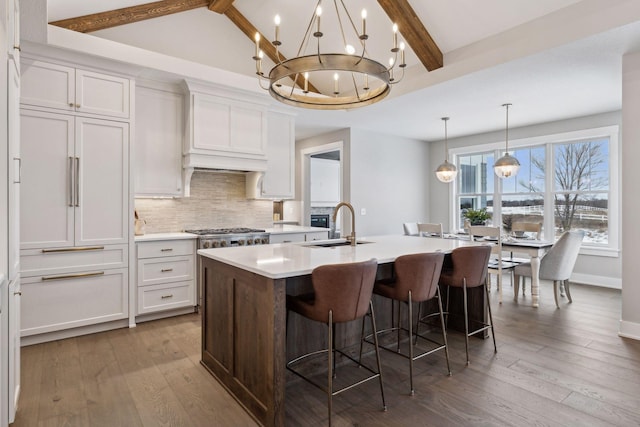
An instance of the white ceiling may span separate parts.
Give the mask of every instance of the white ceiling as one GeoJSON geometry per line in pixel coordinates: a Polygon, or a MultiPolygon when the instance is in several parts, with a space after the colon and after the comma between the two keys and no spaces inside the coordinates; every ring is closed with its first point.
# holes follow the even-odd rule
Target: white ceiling
{"type": "MultiPolygon", "coordinates": [[[[411,51],[407,54],[408,71],[405,80],[394,88],[389,98],[375,105],[350,111],[332,111],[300,110],[296,127],[297,137],[304,137],[349,126],[425,140],[442,139],[443,130],[440,116],[450,116],[449,135],[453,137],[501,129],[504,125],[504,102],[513,102],[509,121],[515,127],[621,109],[621,63],[623,54],[640,48],[640,1],[630,0],[409,0],[416,12],[444,54],[445,67],[428,73],[411,51]]],[[[247,75],[254,74],[253,44],[225,17],[201,8],[190,11],[97,32],[93,35],[247,75]]],[[[266,35],[273,38],[273,16],[277,13],[282,16],[281,34],[283,54],[294,56],[316,3],[310,0],[236,0],[233,5],[266,35]]],[[[362,7],[368,10],[367,28],[370,35],[367,50],[372,57],[384,62],[392,41],[390,20],[374,0],[344,0],[358,26],[362,7]]],[[[48,21],[52,21],[149,2],[137,0],[48,0],[48,21]]],[[[329,2],[325,0],[324,33],[330,33],[329,2]]],[[[328,34],[323,43],[332,41],[328,34]]]]}

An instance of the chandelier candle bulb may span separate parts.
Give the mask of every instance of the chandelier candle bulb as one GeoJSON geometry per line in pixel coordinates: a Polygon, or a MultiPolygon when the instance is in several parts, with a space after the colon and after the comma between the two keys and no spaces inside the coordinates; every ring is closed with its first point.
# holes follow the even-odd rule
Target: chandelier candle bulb
{"type": "Polygon", "coordinates": [[[362,21],[362,35],[365,36],[366,36],[366,23],[367,13],[366,9],[363,9],[361,13],[362,21]]]}
{"type": "Polygon", "coordinates": [[[322,35],[322,33],[320,31],[320,26],[321,20],[322,10],[321,6],[318,6],[316,10],[317,22],[317,28],[316,37],[321,37],[322,35]]]}
{"type": "Polygon", "coordinates": [[[309,74],[310,73],[306,72],[304,74],[304,93],[308,93],[308,82],[309,74]]]}
{"type": "Polygon", "coordinates": [[[258,32],[256,32],[255,37],[255,59],[257,60],[259,59],[259,55],[260,33],[258,32]]]}
{"type": "Polygon", "coordinates": [[[395,22],[393,25],[393,47],[392,51],[395,52],[399,51],[398,50],[398,26],[395,22]]]}
{"type": "Polygon", "coordinates": [[[281,19],[279,15],[275,15],[274,21],[275,23],[275,39],[274,44],[276,44],[276,42],[279,42],[279,35],[281,19]]]}
{"type": "Polygon", "coordinates": [[[369,83],[368,74],[365,74],[364,77],[364,90],[369,90],[369,83]]]}
{"type": "Polygon", "coordinates": [[[406,66],[405,59],[405,47],[406,47],[404,42],[401,42],[400,44],[401,58],[400,67],[404,67],[406,66]]]}
{"type": "Polygon", "coordinates": [[[339,93],[339,76],[336,72],[334,75],[334,94],[338,95],[339,93]]]}

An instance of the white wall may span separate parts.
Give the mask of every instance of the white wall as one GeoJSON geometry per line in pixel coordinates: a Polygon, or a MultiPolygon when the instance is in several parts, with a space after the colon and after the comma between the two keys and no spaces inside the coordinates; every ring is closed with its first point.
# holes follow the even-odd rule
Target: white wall
{"type": "MultiPolygon", "coordinates": [[[[509,130],[510,140],[514,140],[613,125],[622,125],[621,111],[546,123],[513,129],[509,130]]],[[[621,257],[608,257],[585,255],[580,255],[577,261],[572,278],[579,282],[621,288],[621,276],[622,264],[621,257]]],[[[430,222],[443,222],[446,229],[451,217],[450,186],[439,182],[435,177],[430,175],[430,187],[431,200],[429,211],[430,222]]],[[[448,140],[449,149],[476,145],[487,144],[504,141],[504,131],[467,136],[448,140]]],[[[431,161],[428,169],[432,171],[444,160],[444,141],[439,141],[431,144],[431,161]]]]}
{"type": "Polygon", "coordinates": [[[429,146],[426,142],[357,129],[351,129],[351,160],[350,164],[351,186],[351,202],[356,212],[356,229],[359,236],[391,234],[403,234],[402,222],[428,221],[427,213],[430,201],[429,188],[430,171],[429,166],[429,146]],[[366,209],[366,215],[361,215],[361,209],[366,209]]]}
{"type": "Polygon", "coordinates": [[[622,310],[619,335],[640,339],[640,288],[639,284],[640,270],[637,245],[640,240],[640,223],[637,218],[637,214],[640,210],[640,200],[637,186],[640,181],[640,169],[637,164],[640,157],[640,123],[638,119],[640,115],[640,52],[623,56],[623,84],[622,120],[624,127],[621,150],[622,164],[622,229],[624,233],[622,241],[622,310]]]}

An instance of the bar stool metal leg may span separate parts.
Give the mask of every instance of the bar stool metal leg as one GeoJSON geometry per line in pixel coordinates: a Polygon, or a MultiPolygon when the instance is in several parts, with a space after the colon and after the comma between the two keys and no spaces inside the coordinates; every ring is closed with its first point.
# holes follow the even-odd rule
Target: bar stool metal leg
{"type": "Polygon", "coordinates": [[[448,376],[452,376],[449,359],[449,354],[447,338],[445,322],[442,304],[441,295],[439,286],[436,291],[437,296],[440,315],[441,327],[443,341],[445,349],[446,360],[447,364],[448,376]]]}
{"type": "MultiPolygon", "coordinates": [[[[466,278],[463,278],[463,297],[465,325],[465,340],[466,362],[468,366],[470,363],[468,346],[469,348],[469,337],[468,314],[467,291],[466,278]]],[[[489,291],[487,287],[487,294],[489,291]]]]}
{"type": "Polygon", "coordinates": [[[331,426],[332,414],[333,381],[334,355],[333,342],[333,330],[334,332],[333,323],[333,315],[332,310],[329,310],[328,317],[328,381],[327,386],[328,390],[328,425],[331,426]]]}
{"type": "Polygon", "coordinates": [[[378,337],[373,303],[370,300],[369,304],[371,315],[371,325],[373,333],[376,357],[379,379],[383,408],[384,411],[387,411],[387,408],[384,393],[383,379],[380,358],[378,337]]]}

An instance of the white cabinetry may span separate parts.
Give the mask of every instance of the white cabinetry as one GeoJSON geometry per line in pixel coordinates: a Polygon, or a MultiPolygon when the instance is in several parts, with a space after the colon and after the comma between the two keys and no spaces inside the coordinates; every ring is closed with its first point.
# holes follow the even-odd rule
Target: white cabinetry
{"type": "Polygon", "coordinates": [[[195,239],[185,240],[165,240],[142,242],[137,242],[137,315],[142,315],[184,308],[189,308],[193,309],[196,305],[195,266],[195,239]]]}
{"type": "Polygon", "coordinates": [[[291,115],[270,111],[268,115],[267,165],[267,169],[264,174],[257,172],[247,175],[247,198],[286,199],[292,199],[295,195],[294,179],[295,165],[295,119],[291,115]]]}
{"type": "Polygon", "coordinates": [[[8,158],[8,241],[9,245],[8,250],[8,269],[9,279],[16,277],[20,270],[20,193],[21,171],[20,142],[20,111],[19,107],[20,85],[20,77],[17,69],[13,64],[13,60],[8,60],[8,110],[7,114],[8,158]]]}
{"type": "Polygon", "coordinates": [[[127,243],[128,239],[128,123],[118,122],[22,109],[21,115],[22,165],[21,232],[21,249],[98,245],[127,243]]]}
{"type": "Polygon", "coordinates": [[[311,206],[319,206],[324,207],[337,205],[340,201],[340,161],[335,160],[311,157],[310,162],[310,202],[311,206]]]}
{"type": "Polygon", "coordinates": [[[129,118],[130,112],[130,79],[105,74],[37,60],[22,58],[22,79],[23,89],[21,99],[22,104],[75,112],[85,114],[123,118],[129,118]]]}
{"type": "Polygon", "coordinates": [[[285,243],[306,242],[318,240],[327,240],[329,230],[325,231],[306,232],[290,233],[272,233],[270,236],[270,244],[277,243],[285,243]]]}
{"type": "Polygon", "coordinates": [[[18,400],[20,393],[20,378],[21,366],[20,359],[21,335],[20,331],[21,305],[21,286],[20,275],[10,282],[8,288],[8,333],[9,349],[8,353],[9,391],[8,395],[9,401],[9,422],[13,423],[18,404],[18,400]]]}
{"type": "Polygon", "coordinates": [[[184,103],[182,94],[157,89],[138,86],[136,90],[136,118],[134,150],[134,184],[136,196],[180,196],[182,192],[182,144],[184,132],[184,103]]]}
{"type": "Polygon", "coordinates": [[[22,302],[21,331],[23,337],[103,323],[128,318],[128,270],[124,269],[98,270],[68,274],[48,274],[22,278],[22,302]]]}

